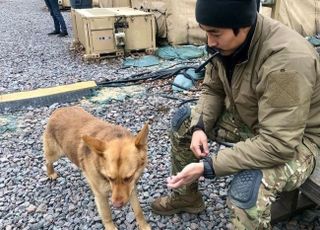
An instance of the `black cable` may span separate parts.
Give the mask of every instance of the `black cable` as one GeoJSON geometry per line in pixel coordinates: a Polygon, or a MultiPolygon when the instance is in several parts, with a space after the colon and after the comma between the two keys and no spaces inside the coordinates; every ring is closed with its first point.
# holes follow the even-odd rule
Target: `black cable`
{"type": "Polygon", "coordinates": [[[160,94],[160,96],[166,98],[174,100],[183,101],[177,106],[180,107],[185,104],[191,102],[197,101],[198,99],[199,98],[184,99],[183,99],[176,97],[172,96],[163,94],[160,94]]]}
{"type": "Polygon", "coordinates": [[[180,103],[178,107],[180,107],[185,104],[191,102],[197,101],[200,99],[196,98],[191,98],[193,99],[184,100],[184,101],[180,103]]]}
{"type": "Polygon", "coordinates": [[[203,63],[201,65],[195,69],[195,73],[199,73],[211,60],[219,54],[219,53],[217,50],[216,52],[211,55],[213,56],[211,56],[203,63]]]}
{"type": "Polygon", "coordinates": [[[171,84],[174,86],[180,88],[184,90],[191,91],[195,92],[199,90],[197,90],[189,89],[174,83],[171,84]]]}
{"type": "MultiPolygon", "coordinates": [[[[207,59],[204,63],[199,66],[184,66],[173,68],[171,68],[177,65],[190,63],[191,62],[177,63],[176,63],[168,67],[166,67],[158,71],[153,71],[155,72],[148,71],[140,73],[134,74],[125,79],[119,80],[106,80],[99,82],[97,82],[97,86],[102,87],[119,87],[123,86],[132,85],[139,81],[152,80],[166,79],[176,75],[182,71],[183,71],[183,75],[192,80],[193,84],[195,82],[194,81],[193,77],[186,73],[185,69],[195,69],[195,73],[199,73],[219,52],[215,52],[212,56],[207,59]]],[[[195,91],[183,87],[179,85],[172,83],[172,85],[173,85],[180,88],[184,90],[195,91]]]]}
{"type": "Polygon", "coordinates": [[[105,86],[109,86],[114,87],[118,84],[123,84],[141,81],[144,80],[150,80],[166,79],[171,77],[175,75],[181,71],[182,70],[190,68],[197,68],[193,66],[181,66],[183,67],[178,67],[171,69],[161,69],[163,70],[153,72],[149,71],[142,73],[131,75],[129,78],[120,80],[112,80],[114,81],[107,80],[100,82],[97,83],[97,85],[102,87],[105,86]],[[137,76],[141,76],[143,77],[134,78],[137,76]]]}

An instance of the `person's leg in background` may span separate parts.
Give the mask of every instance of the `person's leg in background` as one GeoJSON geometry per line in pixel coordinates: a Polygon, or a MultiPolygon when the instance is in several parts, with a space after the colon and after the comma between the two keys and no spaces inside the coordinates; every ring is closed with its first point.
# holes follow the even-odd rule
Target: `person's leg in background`
{"type": "Polygon", "coordinates": [[[260,12],[261,1],[259,0],[257,0],[257,11],[260,12]]]}
{"type": "Polygon", "coordinates": [[[52,12],[54,19],[58,21],[60,28],[60,33],[61,34],[57,35],[62,37],[68,35],[68,34],[65,22],[63,17],[60,11],[59,4],[58,5],[58,0],[47,0],[45,1],[49,1],[50,7],[51,5],[52,12]]]}
{"type": "Polygon", "coordinates": [[[54,29],[55,27],[54,31],[50,32],[50,33],[47,34],[49,35],[53,35],[60,34],[60,24],[58,20],[55,16],[52,9],[51,0],[44,0],[47,7],[53,20],[54,24],[54,29]]]}

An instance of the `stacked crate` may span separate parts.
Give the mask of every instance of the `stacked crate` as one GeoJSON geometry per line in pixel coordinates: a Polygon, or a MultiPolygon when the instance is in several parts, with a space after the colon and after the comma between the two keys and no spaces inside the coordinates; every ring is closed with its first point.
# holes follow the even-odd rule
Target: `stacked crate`
{"type": "Polygon", "coordinates": [[[71,9],[72,20],[74,36],[74,44],[79,44],[84,47],[85,51],[84,59],[98,58],[104,56],[122,56],[133,51],[143,51],[150,53],[154,51],[156,47],[155,24],[155,20],[153,14],[137,10],[127,7],[120,7],[116,8],[102,8],[80,9],[71,9]]]}

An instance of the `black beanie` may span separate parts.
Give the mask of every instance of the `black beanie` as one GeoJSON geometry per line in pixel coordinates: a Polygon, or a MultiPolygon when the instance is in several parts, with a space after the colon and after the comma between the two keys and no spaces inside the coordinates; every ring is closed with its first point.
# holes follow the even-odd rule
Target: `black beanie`
{"type": "Polygon", "coordinates": [[[253,25],[256,19],[257,11],[257,0],[197,0],[195,13],[197,22],[200,24],[213,27],[224,28],[240,28],[249,26],[253,25]]]}

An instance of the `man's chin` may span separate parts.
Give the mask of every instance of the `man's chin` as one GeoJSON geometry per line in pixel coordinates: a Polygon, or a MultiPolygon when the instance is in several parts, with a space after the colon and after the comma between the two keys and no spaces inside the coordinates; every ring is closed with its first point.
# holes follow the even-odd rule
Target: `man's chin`
{"type": "Polygon", "coordinates": [[[221,56],[222,55],[223,56],[227,56],[231,54],[231,51],[220,49],[218,48],[214,48],[214,50],[219,52],[221,56]]]}
{"type": "Polygon", "coordinates": [[[220,55],[223,56],[229,56],[233,54],[233,51],[219,50],[220,55]]]}
{"type": "Polygon", "coordinates": [[[207,46],[207,51],[212,54],[216,53],[214,52],[219,52],[220,54],[220,55],[224,56],[228,56],[232,54],[234,51],[235,50],[225,50],[214,47],[211,47],[207,46]]]}

